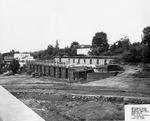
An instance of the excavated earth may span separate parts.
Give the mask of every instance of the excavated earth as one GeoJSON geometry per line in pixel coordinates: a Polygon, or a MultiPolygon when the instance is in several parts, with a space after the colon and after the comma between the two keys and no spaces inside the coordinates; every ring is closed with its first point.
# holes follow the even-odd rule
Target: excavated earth
{"type": "Polygon", "coordinates": [[[90,82],[82,84],[80,83],[70,83],[69,81],[47,77],[33,78],[29,75],[24,74],[20,75],[8,76],[0,75],[0,85],[1,85],[16,97],[33,110],[47,121],[113,121],[124,121],[124,105],[133,104],[150,104],[150,77],[147,73],[135,70],[135,68],[129,68],[123,73],[118,75],[118,76],[100,80],[98,81],[90,82]]]}

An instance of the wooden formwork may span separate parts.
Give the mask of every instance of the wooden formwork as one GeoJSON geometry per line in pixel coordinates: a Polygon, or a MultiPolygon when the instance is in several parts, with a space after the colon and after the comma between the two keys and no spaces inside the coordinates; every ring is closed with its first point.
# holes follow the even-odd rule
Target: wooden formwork
{"type": "Polygon", "coordinates": [[[35,69],[36,67],[36,72],[38,72],[38,64],[36,64],[35,69]]]}
{"type": "Polygon", "coordinates": [[[33,65],[33,70],[35,73],[36,69],[36,65],[33,65]]]}
{"type": "Polygon", "coordinates": [[[46,66],[44,64],[44,75],[46,75],[46,66]]]}
{"type": "Polygon", "coordinates": [[[35,65],[31,65],[33,66],[33,70],[31,71],[35,71],[35,65]]]}
{"type": "Polygon", "coordinates": [[[41,72],[40,67],[42,65],[38,65],[38,72],[41,72]]]}
{"type": "Polygon", "coordinates": [[[51,76],[50,65],[49,68],[49,74],[47,75],[51,76]]]}
{"type": "Polygon", "coordinates": [[[74,75],[73,74],[75,70],[71,68],[68,68],[68,76],[69,80],[74,80],[74,75]]]}
{"type": "Polygon", "coordinates": [[[68,74],[69,70],[68,72],[69,69],[68,68],[62,68],[62,78],[66,79],[70,78],[68,77],[69,73],[68,74]]]}
{"type": "Polygon", "coordinates": [[[66,79],[66,75],[65,77],[66,71],[65,73],[66,68],[61,68],[61,77],[62,79],[66,79]]]}
{"type": "Polygon", "coordinates": [[[58,73],[58,78],[62,78],[61,66],[60,68],[59,66],[58,73]]]}
{"type": "Polygon", "coordinates": [[[31,70],[31,64],[27,64],[26,66],[26,70],[29,71],[31,70]]]}
{"type": "Polygon", "coordinates": [[[54,67],[56,68],[55,71],[55,77],[57,78],[61,78],[61,76],[60,67],[56,66],[58,67],[54,67]]]}
{"type": "Polygon", "coordinates": [[[52,77],[55,77],[54,68],[54,66],[51,66],[50,69],[50,73],[52,77]]]}
{"type": "Polygon", "coordinates": [[[32,65],[30,64],[29,63],[30,67],[28,71],[32,71],[32,65]]]}
{"type": "Polygon", "coordinates": [[[49,76],[49,66],[47,64],[46,69],[46,76],[49,76]]]}
{"type": "Polygon", "coordinates": [[[52,76],[52,69],[53,71],[52,66],[49,66],[49,71],[50,69],[49,73],[51,74],[48,75],[52,76]]]}
{"type": "Polygon", "coordinates": [[[28,64],[29,66],[28,65],[29,69],[28,67],[29,70],[27,71],[31,71],[32,69],[32,65],[30,64],[28,64]]]}
{"type": "Polygon", "coordinates": [[[42,74],[42,65],[40,65],[40,71],[42,74]]]}
{"type": "Polygon", "coordinates": [[[56,67],[55,65],[53,69],[55,70],[53,70],[54,74],[54,77],[56,77],[56,67]]]}
{"type": "Polygon", "coordinates": [[[69,75],[68,72],[68,68],[66,68],[65,73],[65,77],[67,80],[69,76],[67,75],[69,75]]]}
{"type": "Polygon", "coordinates": [[[73,73],[75,70],[75,69],[62,66],[43,64],[35,63],[31,63],[27,64],[27,66],[28,70],[34,71],[35,73],[35,71],[43,74],[44,75],[58,78],[67,79],[74,80],[74,76],[73,73]]]}
{"type": "Polygon", "coordinates": [[[45,74],[44,69],[45,68],[43,64],[42,66],[42,74],[45,74]]]}

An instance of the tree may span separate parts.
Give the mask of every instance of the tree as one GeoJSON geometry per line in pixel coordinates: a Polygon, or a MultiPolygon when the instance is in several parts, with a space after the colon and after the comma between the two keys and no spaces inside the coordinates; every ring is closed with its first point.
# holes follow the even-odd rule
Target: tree
{"type": "Polygon", "coordinates": [[[59,44],[57,39],[56,41],[55,48],[59,48],[59,44]]]}
{"type": "Polygon", "coordinates": [[[51,45],[48,45],[46,52],[46,55],[53,55],[54,49],[55,48],[51,45]]]}
{"type": "Polygon", "coordinates": [[[77,48],[79,45],[79,43],[75,41],[71,43],[70,48],[70,54],[68,55],[73,56],[77,55],[77,48]]]}
{"type": "Polygon", "coordinates": [[[149,26],[143,29],[143,37],[142,42],[146,45],[147,45],[150,50],[150,26],[149,26]]]}
{"type": "Polygon", "coordinates": [[[78,47],[79,45],[79,43],[75,41],[71,43],[70,48],[78,47]]]}
{"type": "Polygon", "coordinates": [[[3,53],[2,55],[3,57],[8,56],[14,56],[15,53],[21,53],[18,51],[12,50],[9,52],[3,53]]]}
{"type": "Polygon", "coordinates": [[[110,51],[112,51],[112,52],[116,50],[117,48],[117,47],[116,43],[112,44],[110,47],[110,51]]]}
{"type": "Polygon", "coordinates": [[[122,56],[124,61],[129,62],[133,62],[137,63],[138,62],[142,62],[142,55],[141,57],[142,53],[141,55],[142,52],[141,45],[139,46],[132,46],[132,48],[128,51],[123,52],[122,56]]]}
{"type": "Polygon", "coordinates": [[[94,52],[91,52],[95,55],[99,55],[103,52],[108,50],[109,46],[107,36],[107,34],[103,32],[97,32],[93,38],[92,43],[92,51],[94,52]]]}
{"type": "Polygon", "coordinates": [[[13,73],[13,74],[17,73],[17,72],[20,67],[19,61],[15,59],[13,59],[13,60],[9,66],[9,71],[10,69],[13,73]]]}
{"type": "Polygon", "coordinates": [[[130,42],[129,37],[125,36],[122,38],[121,39],[110,46],[110,49],[113,53],[118,55],[124,53],[125,51],[129,51],[130,47],[131,47],[131,43],[130,42]]]}
{"type": "Polygon", "coordinates": [[[64,55],[69,56],[70,56],[71,49],[69,47],[65,47],[64,50],[64,55]]]}
{"type": "Polygon", "coordinates": [[[143,58],[143,62],[146,63],[150,63],[150,26],[147,26],[147,27],[143,29],[143,39],[142,37],[143,49],[142,54],[143,58]]]}
{"type": "Polygon", "coordinates": [[[56,44],[54,49],[53,52],[53,56],[56,56],[58,54],[59,50],[59,45],[58,40],[56,40],[56,44]]]}

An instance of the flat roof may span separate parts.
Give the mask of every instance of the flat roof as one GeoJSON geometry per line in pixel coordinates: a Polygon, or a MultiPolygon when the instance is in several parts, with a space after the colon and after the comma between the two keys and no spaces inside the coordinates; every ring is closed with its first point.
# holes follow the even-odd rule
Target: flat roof
{"type": "Polygon", "coordinates": [[[88,58],[93,59],[91,58],[96,59],[94,58],[99,59],[116,59],[121,57],[119,56],[56,56],[53,58],[86,58],[84,59],[88,58]]]}

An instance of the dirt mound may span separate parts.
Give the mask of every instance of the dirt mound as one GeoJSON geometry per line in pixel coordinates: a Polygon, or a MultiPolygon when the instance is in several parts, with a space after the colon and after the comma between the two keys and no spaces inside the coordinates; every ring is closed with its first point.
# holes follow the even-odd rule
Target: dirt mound
{"type": "Polygon", "coordinates": [[[66,116],[67,115],[71,117],[75,117],[76,120],[92,120],[96,121],[103,120],[123,120],[124,111],[123,110],[123,106],[116,105],[109,102],[99,101],[92,101],[90,102],[86,102],[85,104],[73,107],[73,108],[66,112],[66,116]]]}

